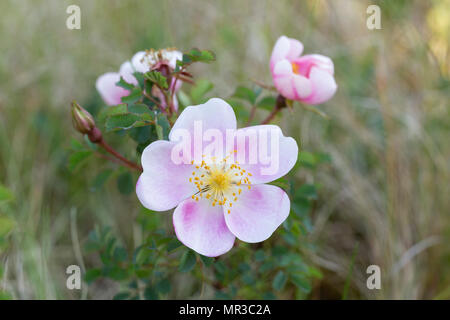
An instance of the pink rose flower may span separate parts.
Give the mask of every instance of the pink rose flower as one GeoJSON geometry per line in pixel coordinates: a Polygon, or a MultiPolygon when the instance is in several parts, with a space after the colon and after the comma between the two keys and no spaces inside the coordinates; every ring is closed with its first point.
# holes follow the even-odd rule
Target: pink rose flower
{"type": "Polygon", "coordinates": [[[315,105],[320,104],[328,100],[335,94],[337,87],[334,77],[334,65],[330,58],[317,54],[313,54],[301,56],[303,49],[303,44],[298,40],[289,38],[285,36],[281,36],[277,41],[273,49],[270,61],[270,67],[272,74],[274,84],[281,95],[288,99],[300,101],[307,104],[315,105]]]}
{"type": "MultiPolygon", "coordinates": [[[[254,243],[266,240],[289,215],[290,202],[286,193],[277,186],[266,184],[283,176],[289,172],[296,162],[298,154],[298,146],[293,138],[283,136],[279,127],[274,125],[262,125],[237,129],[235,115],[231,106],[221,99],[213,98],[204,104],[185,108],[175,123],[169,135],[169,141],[161,140],[151,143],[143,152],[141,160],[143,171],[136,185],[136,192],[139,199],[146,208],[156,211],[165,211],[175,208],[173,215],[173,225],[178,239],[186,246],[205,256],[214,257],[225,253],[232,248],[236,237],[245,242],[254,243]],[[230,133],[232,153],[223,152],[226,156],[219,159],[211,155],[205,156],[210,145],[198,147],[198,126],[200,122],[203,131],[213,133],[215,137],[225,137],[230,133]],[[276,152],[270,153],[277,164],[274,170],[266,171],[268,162],[256,161],[237,161],[241,155],[245,159],[267,150],[260,142],[250,138],[239,141],[238,135],[248,135],[253,132],[258,137],[270,135],[269,149],[276,152]],[[173,157],[180,149],[188,151],[182,155],[184,161],[177,164],[173,157]],[[196,153],[196,147],[201,155],[199,160],[193,160],[188,153],[196,153]],[[190,137],[181,141],[177,135],[182,131],[190,137]]],[[[220,151],[228,143],[228,139],[213,138],[214,143],[218,143],[220,151]]],[[[205,137],[202,141],[212,141],[205,137]]]]}
{"type": "MultiPolygon", "coordinates": [[[[151,51],[147,52],[143,51],[138,52],[132,57],[131,62],[127,61],[122,64],[118,72],[108,72],[97,78],[96,85],[97,90],[107,105],[116,105],[122,103],[121,98],[125,96],[129,95],[129,91],[116,85],[122,76],[125,81],[136,86],[139,83],[133,75],[135,71],[144,73],[153,70],[161,68],[162,65],[167,65],[169,69],[174,70],[176,66],[176,61],[182,59],[182,53],[173,49],[164,49],[157,51],[151,51]]],[[[158,87],[153,86],[151,94],[159,99],[163,108],[166,109],[167,103],[164,95],[158,87]]],[[[182,81],[177,81],[173,78],[171,82],[171,91],[177,92],[181,86],[182,81]]],[[[174,97],[174,106],[176,111],[178,108],[178,103],[175,95],[174,97]]]]}

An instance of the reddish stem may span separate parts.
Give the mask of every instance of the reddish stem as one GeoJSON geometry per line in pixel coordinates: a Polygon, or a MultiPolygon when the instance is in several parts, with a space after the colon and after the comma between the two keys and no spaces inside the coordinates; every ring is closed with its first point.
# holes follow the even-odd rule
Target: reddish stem
{"type": "Polygon", "coordinates": [[[105,142],[103,138],[101,138],[101,140],[97,143],[102,147],[109,153],[118,159],[122,161],[123,164],[131,169],[136,170],[142,172],[143,170],[142,166],[131,161],[122,156],[109,145],[105,142]]]}
{"type": "Polygon", "coordinates": [[[279,111],[287,106],[286,104],[286,100],[283,96],[279,95],[278,94],[274,108],[266,119],[261,122],[261,124],[266,124],[270,123],[279,111]]]}

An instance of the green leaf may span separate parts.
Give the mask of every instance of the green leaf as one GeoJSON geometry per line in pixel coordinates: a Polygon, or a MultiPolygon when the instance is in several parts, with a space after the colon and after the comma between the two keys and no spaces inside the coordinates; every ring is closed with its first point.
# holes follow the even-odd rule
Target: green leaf
{"type": "Polygon", "coordinates": [[[295,198],[303,197],[304,198],[312,200],[316,200],[318,197],[317,193],[316,186],[312,184],[304,184],[301,186],[295,192],[295,198]]]}
{"type": "Polygon", "coordinates": [[[139,246],[135,251],[135,264],[140,265],[146,264],[151,254],[151,250],[150,250],[144,246],[139,246]]]}
{"type": "Polygon", "coordinates": [[[299,275],[292,275],[291,278],[292,283],[298,288],[303,291],[303,292],[308,293],[311,291],[311,285],[308,280],[303,277],[299,275]]]}
{"type": "Polygon", "coordinates": [[[199,255],[202,262],[206,267],[210,267],[214,262],[214,258],[204,256],[200,254],[199,255]]]}
{"type": "Polygon", "coordinates": [[[316,164],[316,159],[313,153],[305,151],[301,151],[299,155],[299,159],[298,159],[301,165],[307,166],[310,167],[314,167],[316,164]]]}
{"type": "Polygon", "coordinates": [[[199,104],[205,102],[205,96],[209,91],[213,89],[214,85],[209,81],[205,79],[199,79],[201,80],[197,80],[194,86],[191,90],[191,96],[192,100],[195,104],[199,104]]]}
{"type": "MultiPolygon", "coordinates": [[[[187,64],[189,64],[195,62],[201,62],[208,63],[212,62],[216,60],[215,54],[212,51],[208,50],[202,50],[196,49],[194,48],[188,52],[183,54],[183,58],[182,62],[177,65],[181,66],[187,64]]],[[[177,70],[179,70],[178,67],[177,70]]]]}
{"type": "Polygon", "coordinates": [[[94,192],[99,190],[103,187],[105,183],[109,178],[113,172],[114,171],[110,169],[106,169],[97,174],[93,181],[91,188],[91,191],[95,191],[94,192]]]}
{"type": "Polygon", "coordinates": [[[309,267],[308,269],[309,275],[310,275],[315,278],[322,279],[323,277],[323,276],[322,272],[318,269],[314,267],[309,267]]]}
{"type": "Polygon", "coordinates": [[[89,284],[90,284],[96,280],[98,278],[102,276],[102,272],[101,269],[95,268],[93,269],[91,269],[87,270],[84,276],[84,280],[89,284]]]}
{"type": "Polygon", "coordinates": [[[145,83],[144,78],[145,80],[144,74],[140,72],[134,72],[133,75],[136,79],[138,81],[139,87],[144,89],[144,85],[145,83]]]}
{"type": "Polygon", "coordinates": [[[79,140],[72,138],[71,141],[71,148],[73,151],[77,151],[84,150],[85,148],[81,142],[79,140]]]}
{"type": "Polygon", "coordinates": [[[146,104],[134,104],[128,106],[128,112],[136,114],[148,114],[151,120],[153,117],[153,113],[146,104]]]}
{"type": "Polygon", "coordinates": [[[121,76],[119,81],[116,84],[116,86],[118,86],[124,89],[129,90],[133,90],[135,86],[134,85],[129,83],[125,81],[123,77],[121,76]]]}
{"type": "Polygon", "coordinates": [[[156,132],[154,126],[148,125],[144,126],[139,126],[129,129],[128,133],[131,138],[138,143],[138,144],[137,148],[139,153],[142,153],[142,150],[153,141],[156,140],[156,132]]]}
{"type": "Polygon", "coordinates": [[[0,237],[5,237],[14,229],[15,225],[15,224],[14,220],[6,216],[2,215],[0,215],[0,237]]]}
{"type": "Polygon", "coordinates": [[[70,171],[73,171],[82,164],[82,162],[88,158],[92,153],[92,151],[86,150],[84,151],[78,151],[74,152],[69,156],[69,160],[68,167],[70,171]]]}
{"type": "Polygon", "coordinates": [[[6,291],[2,290],[0,290],[0,300],[12,300],[13,298],[11,294],[6,291]]]}
{"type": "Polygon", "coordinates": [[[168,135],[170,131],[170,124],[167,119],[167,117],[163,114],[158,114],[157,116],[155,128],[156,128],[157,135],[159,140],[168,140],[168,135]]]}
{"type": "Polygon", "coordinates": [[[233,95],[233,97],[239,98],[248,101],[251,105],[255,104],[256,100],[256,95],[254,91],[248,88],[242,86],[238,86],[240,87],[237,87],[235,92],[233,95]]]}
{"type": "Polygon", "coordinates": [[[127,195],[133,192],[134,190],[134,184],[133,179],[130,173],[128,172],[124,172],[118,176],[117,183],[118,188],[120,192],[121,193],[127,195]]]}
{"type": "Polygon", "coordinates": [[[288,192],[289,192],[290,186],[290,185],[289,181],[285,178],[280,178],[276,180],[269,183],[269,184],[277,186],[288,192]]]}
{"type": "Polygon", "coordinates": [[[305,167],[314,168],[318,165],[324,163],[329,163],[331,162],[331,158],[329,154],[323,153],[313,153],[306,151],[301,151],[299,154],[298,162],[303,166],[305,167]]]}
{"type": "Polygon", "coordinates": [[[258,262],[261,262],[265,260],[265,254],[263,250],[261,249],[260,249],[256,251],[254,255],[254,260],[258,262]]]}
{"type": "Polygon", "coordinates": [[[301,197],[297,197],[299,198],[294,198],[292,205],[292,209],[297,216],[302,219],[308,213],[311,208],[311,203],[308,199],[301,197]]]}
{"type": "Polygon", "coordinates": [[[257,103],[257,107],[260,108],[270,111],[272,111],[273,110],[276,103],[276,97],[272,96],[268,96],[263,98],[257,103]]]}
{"type": "Polygon", "coordinates": [[[147,300],[156,300],[158,299],[158,295],[155,289],[151,287],[147,287],[144,292],[144,298],[147,300]]]}
{"type": "Polygon", "coordinates": [[[3,202],[12,201],[14,198],[14,196],[12,192],[7,188],[1,184],[0,185],[0,203],[3,202]]]}
{"type": "Polygon", "coordinates": [[[104,122],[109,116],[116,115],[124,114],[128,112],[126,104],[120,104],[118,105],[110,106],[103,108],[100,112],[98,116],[98,120],[101,122],[104,122]]]}
{"type": "Polygon", "coordinates": [[[272,285],[273,288],[278,291],[282,289],[284,286],[287,280],[287,276],[286,275],[283,271],[280,270],[276,275],[273,280],[272,285]]]}
{"type": "Polygon", "coordinates": [[[147,116],[143,117],[140,115],[129,113],[128,114],[116,115],[112,116],[107,119],[105,127],[106,127],[107,131],[123,130],[127,130],[136,127],[145,126],[149,124],[147,116]]]}
{"type": "Polygon", "coordinates": [[[112,279],[115,280],[119,281],[127,279],[128,275],[128,271],[117,266],[116,266],[109,269],[105,270],[104,271],[105,274],[112,279]]]}
{"type": "Polygon", "coordinates": [[[125,96],[121,98],[121,101],[124,103],[128,104],[132,104],[136,102],[141,99],[142,95],[142,90],[139,88],[135,87],[130,93],[128,96],[125,96]]]}
{"type": "Polygon", "coordinates": [[[177,239],[174,239],[168,243],[166,248],[167,252],[170,252],[180,247],[181,245],[182,247],[182,243],[177,239]]]}
{"type": "Polygon", "coordinates": [[[179,271],[182,272],[187,272],[191,271],[194,267],[196,263],[196,257],[195,253],[191,250],[189,250],[185,252],[181,259],[179,267],[179,271]]]}
{"type": "Polygon", "coordinates": [[[171,286],[170,281],[166,278],[157,283],[155,287],[156,291],[162,294],[168,294],[171,290],[171,286]]]}
{"type": "Polygon", "coordinates": [[[119,262],[123,262],[127,260],[128,256],[128,254],[125,248],[121,247],[116,247],[114,250],[114,259],[119,262]]]}
{"type": "Polygon", "coordinates": [[[189,106],[193,104],[191,99],[183,90],[179,90],[177,93],[178,101],[180,106],[184,108],[185,107],[189,106]]]}
{"type": "Polygon", "coordinates": [[[144,74],[144,76],[145,78],[155,84],[161,88],[166,89],[168,89],[168,85],[166,77],[163,76],[160,72],[156,71],[150,71],[144,74]]]}
{"type": "Polygon", "coordinates": [[[130,293],[128,292],[120,292],[114,296],[113,299],[114,300],[126,300],[130,298],[130,293]]]}

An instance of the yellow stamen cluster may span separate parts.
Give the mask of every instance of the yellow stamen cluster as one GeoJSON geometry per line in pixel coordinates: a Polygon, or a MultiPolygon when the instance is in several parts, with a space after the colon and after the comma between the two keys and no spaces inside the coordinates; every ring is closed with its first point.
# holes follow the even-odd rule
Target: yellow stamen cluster
{"type": "Polygon", "coordinates": [[[151,68],[156,64],[160,62],[166,62],[170,61],[173,56],[174,52],[178,50],[174,47],[169,47],[171,48],[167,48],[158,50],[151,49],[149,50],[145,50],[145,55],[141,60],[141,62],[147,64],[151,68]]]}
{"type": "Polygon", "coordinates": [[[244,186],[251,190],[251,184],[250,177],[253,175],[244,169],[236,162],[231,164],[227,162],[229,155],[223,159],[217,162],[213,157],[211,164],[207,164],[204,160],[199,164],[194,165],[194,161],[191,162],[195,168],[189,178],[189,182],[195,184],[198,191],[191,198],[196,201],[203,197],[211,202],[212,206],[220,205],[226,207],[227,213],[231,213],[231,209],[241,193],[244,186]]]}
{"type": "Polygon", "coordinates": [[[296,74],[300,74],[300,69],[299,65],[295,63],[291,63],[293,72],[296,74]]]}

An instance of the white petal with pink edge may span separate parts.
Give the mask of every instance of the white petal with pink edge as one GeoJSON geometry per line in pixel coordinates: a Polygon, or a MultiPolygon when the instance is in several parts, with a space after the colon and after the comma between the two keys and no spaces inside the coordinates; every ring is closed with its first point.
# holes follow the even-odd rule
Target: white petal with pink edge
{"type": "Polygon", "coordinates": [[[224,212],[226,224],[231,232],[239,239],[246,242],[254,243],[263,241],[270,237],[272,234],[289,215],[290,207],[290,202],[288,196],[281,188],[271,185],[263,185],[252,186],[250,190],[244,188],[241,196],[233,206],[230,213],[224,212]]]}
{"type": "Polygon", "coordinates": [[[230,232],[226,224],[221,206],[212,206],[210,201],[203,199],[196,201],[191,199],[187,199],[180,204],[175,210],[173,216],[173,222],[176,234],[179,240],[186,246],[203,255],[210,257],[216,257],[229,251],[233,246],[236,237],[230,232]]]}
{"type": "Polygon", "coordinates": [[[278,38],[272,51],[270,62],[270,67],[272,71],[277,63],[281,60],[286,59],[290,61],[298,57],[302,54],[303,50],[303,44],[298,40],[286,37],[287,36],[282,36],[278,38]]]}
{"type": "Polygon", "coordinates": [[[137,85],[139,83],[138,82],[134,76],[133,74],[135,70],[134,69],[131,63],[132,62],[126,61],[120,67],[119,72],[120,76],[122,76],[125,81],[131,84],[137,85]]]}
{"type": "Polygon", "coordinates": [[[99,93],[106,104],[110,105],[114,105],[122,103],[121,98],[129,94],[129,91],[115,85],[120,79],[119,73],[109,72],[104,74],[97,78],[96,83],[96,88],[99,93]]]}
{"type": "Polygon", "coordinates": [[[236,143],[237,154],[236,156],[241,167],[251,174],[250,180],[252,184],[260,184],[273,181],[287,174],[293,167],[297,161],[298,153],[298,145],[294,138],[284,136],[280,128],[275,125],[260,125],[243,128],[236,131],[236,136],[243,136],[246,138],[239,138],[245,143],[236,143]],[[249,155],[257,153],[257,162],[254,164],[249,155]],[[256,135],[257,140],[249,138],[256,135]]]}
{"type": "Polygon", "coordinates": [[[310,96],[303,100],[306,103],[314,105],[320,104],[330,99],[335,93],[337,89],[337,85],[334,78],[328,71],[316,67],[312,67],[310,74],[310,79],[312,86],[312,93],[310,96]]]}
{"type": "Polygon", "coordinates": [[[186,130],[190,133],[192,138],[194,135],[194,125],[196,121],[199,125],[200,123],[203,132],[209,129],[215,129],[220,130],[224,137],[227,129],[236,130],[236,118],[233,110],[231,106],[223,100],[218,98],[212,98],[203,104],[195,106],[190,106],[184,109],[173,126],[168,138],[171,142],[175,131],[180,130],[178,129],[186,130]]]}
{"type": "Polygon", "coordinates": [[[141,160],[143,171],[136,185],[136,192],[139,199],[146,208],[157,211],[165,211],[173,208],[182,201],[191,196],[196,192],[195,187],[189,182],[189,178],[192,172],[192,165],[188,164],[177,164],[172,161],[172,150],[176,144],[168,141],[159,140],[152,143],[144,149],[141,160]]]}

